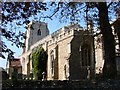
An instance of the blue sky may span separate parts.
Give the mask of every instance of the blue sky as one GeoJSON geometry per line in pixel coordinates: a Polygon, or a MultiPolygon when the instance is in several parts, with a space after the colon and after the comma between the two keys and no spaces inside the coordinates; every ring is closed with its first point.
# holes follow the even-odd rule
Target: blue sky
{"type": "MultiPolygon", "coordinates": [[[[69,24],[69,22],[66,22],[62,23],[64,22],[60,23],[58,18],[56,17],[54,17],[53,20],[49,20],[49,19],[44,21],[47,23],[48,23],[48,28],[50,32],[50,34],[55,31],[64,26],[69,24]]],[[[11,48],[12,50],[16,52],[14,55],[15,57],[19,57],[17,56],[21,55],[22,51],[22,49],[20,48],[15,47],[17,46],[11,46],[11,43],[5,40],[4,41],[6,42],[7,46],[11,48]]],[[[7,60],[6,59],[2,59],[0,56],[0,67],[6,68],[6,64],[7,60]]],[[[84,29],[85,27],[85,23],[82,23],[85,21],[81,21],[80,24],[84,29]]],[[[112,18],[115,18],[114,15],[109,15],[112,16],[114,17],[112,18]]],[[[5,54],[6,56],[8,55],[6,54],[5,54]]],[[[112,14],[113,14],[113,13],[112,12],[112,14]]]]}
{"type": "MultiPolygon", "coordinates": [[[[50,32],[50,34],[55,31],[64,26],[69,24],[69,22],[62,23],[61,24],[57,18],[52,19],[54,20],[50,20],[44,21],[48,23],[48,28],[50,32]]],[[[12,49],[12,50],[16,52],[14,55],[16,58],[20,55],[21,55],[22,52],[22,48],[18,48],[14,45],[13,47],[9,41],[3,39],[3,41],[5,41],[7,46],[12,49]]],[[[0,67],[3,67],[5,70],[6,66],[7,59],[2,59],[0,56],[0,67]]],[[[7,54],[4,55],[7,56],[7,54]]]]}
{"type": "MultiPolygon", "coordinates": [[[[62,27],[67,25],[71,23],[69,22],[60,23],[58,18],[54,18],[53,20],[48,20],[44,22],[48,23],[48,28],[50,32],[50,34],[62,27]]],[[[22,50],[22,48],[18,48],[15,46],[11,46],[11,43],[9,41],[5,41],[8,47],[10,47],[13,51],[17,52],[13,55],[17,58],[20,54],[21,56],[22,50]]],[[[7,60],[6,59],[2,59],[0,56],[0,67],[3,67],[5,69],[6,68],[6,64],[7,60]]],[[[81,22],[80,24],[83,28],[87,27],[85,25],[85,23],[81,22]]],[[[5,54],[6,56],[8,55],[6,54],[5,54]]],[[[114,16],[114,18],[115,18],[115,17],[114,16]]]]}

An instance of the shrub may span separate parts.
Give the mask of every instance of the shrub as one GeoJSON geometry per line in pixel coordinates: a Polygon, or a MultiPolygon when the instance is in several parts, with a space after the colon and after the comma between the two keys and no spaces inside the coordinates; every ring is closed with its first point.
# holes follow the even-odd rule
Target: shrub
{"type": "Polygon", "coordinates": [[[38,50],[32,53],[32,59],[33,71],[33,75],[35,80],[41,80],[42,78],[42,73],[45,72],[46,73],[47,59],[48,56],[46,51],[45,51],[41,46],[38,50]]]}

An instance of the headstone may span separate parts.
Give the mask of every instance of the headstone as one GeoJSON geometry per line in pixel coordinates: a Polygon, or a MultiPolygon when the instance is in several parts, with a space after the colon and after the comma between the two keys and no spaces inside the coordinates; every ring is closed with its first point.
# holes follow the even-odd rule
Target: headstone
{"type": "Polygon", "coordinates": [[[90,67],[88,65],[87,70],[87,79],[90,79],[90,67]]]}
{"type": "Polygon", "coordinates": [[[43,77],[42,81],[45,80],[45,72],[42,73],[43,77]]]}

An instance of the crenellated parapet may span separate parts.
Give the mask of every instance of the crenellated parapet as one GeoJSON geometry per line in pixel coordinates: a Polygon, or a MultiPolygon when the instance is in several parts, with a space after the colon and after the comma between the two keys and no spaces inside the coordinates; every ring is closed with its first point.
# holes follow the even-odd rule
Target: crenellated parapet
{"type": "MultiPolygon", "coordinates": [[[[31,45],[28,51],[23,53],[20,57],[21,57],[21,61],[23,65],[24,69],[23,67],[23,72],[24,74],[28,74],[29,75],[26,70],[27,70],[28,67],[30,67],[30,71],[32,70],[32,66],[30,57],[32,53],[32,52],[36,51],[39,47],[43,47],[45,51],[46,50],[48,54],[48,66],[47,64],[48,72],[48,80],[50,80],[54,77],[51,77],[55,75],[55,79],[56,79],[60,78],[58,79],[65,80],[67,78],[69,78],[68,72],[70,72],[67,70],[68,68],[67,64],[68,65],[67,61],[68,62],[70,58],[73,53],[71,52],[74,51],[78,51],[81,43],[85,41],[86,40],[90,42],[92,41],[90,41],[91,39],[91,35],[90,37],[88,36],[92,34],[87,30],[84,29],[77,24],[75,24],[71,23],[70,25],[66,26],[63,27],[49,35],[47,35],[39,40],[37,40],[37,42],[31,45]],[[51,57],[53,54],[54,56],[55,64],[56,66],[54,67],[55,72],[60,72],[56,74],[57,73],[52,73],[53,67],[52,69],[51,62],[52,62],[51,57]],[[73,50],[73,46],[74,48],[75,50],[73,50]],[[76,46],[78,49],[76,50],[76,46]],[[30,63],[31,67],[29,65],[30,63]]],[[[76,58],[76,56],[72,56],[75,58],[76,58]]],[[[33,26],[35,27],[34,24],[33,26]]],[[[43,30],[45,29],[40,29],[43,30]]],[[[35,30],[30,30],[33,31],[35,30]]],[[[28,72],[31,73],[33,72],[28,72]]],[[[78,53],[80,52],[76,52],[78,53]]],[[[32,37],[31,38],[32,40],[32,37]]]]}
{"type": "Polygon", "coordinates": [[[84,32],[83,28],[82,28],[79,26],[75,24],[73,25],[65,26],[62,28],[60,28],[60,29],[45,37],[34,44],[30,47],[31,50],[35,48],[36,47],[42,46],[45,50],[46,48],[46,46],[44,45],[50,46],[48,45],[52,45],[65,39],[70,37],[71,36],[77,35],[78,34],[82,34],[84,32]]]}

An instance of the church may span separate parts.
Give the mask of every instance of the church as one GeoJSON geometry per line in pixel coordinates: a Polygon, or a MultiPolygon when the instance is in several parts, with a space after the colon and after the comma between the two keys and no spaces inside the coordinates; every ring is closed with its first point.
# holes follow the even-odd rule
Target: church
{"type": "MultiPolygon", "coordinates": [[[[22,73],[24,78],[30,78],[33,73],[31,56],[33,51],[37,50],[39,47],[43,47],[45,51],[47,51],[48,56],[47,69],[47,75],[46,80],[74,80],[87,79],[94,78],[96,74],[102,73],[102,69],[104,64],[104,55],[102,42],[101,38],[102,36],[103,35],[99,34],[96,36],[93,35],[92,26],[89,22],[88,28],[87,30],[83,29],[79,24],[70,23],[70,25],[66,26],[63,27],[56,31],[51,34],[49,34],[49,29],[48,31],[47,23],[42,22],[38,21],[32,21],[27,25],[27,29],[25,34],[26,36],[25,42],[25,47],[23,48],[23,52],[21,56],[19,57],[21,62],[22,68],[22,73]]],[[[117,69],[119,73],[120,71],[120,62],[119,57],[116,61],[117,65],[117,69]]],[[[118,48],[120,47],[115,47],[118,48]]]]}

